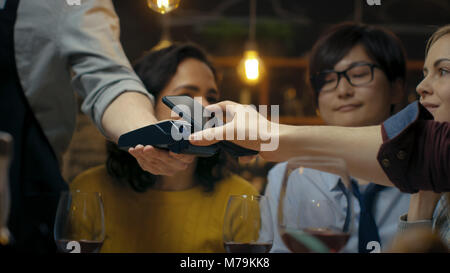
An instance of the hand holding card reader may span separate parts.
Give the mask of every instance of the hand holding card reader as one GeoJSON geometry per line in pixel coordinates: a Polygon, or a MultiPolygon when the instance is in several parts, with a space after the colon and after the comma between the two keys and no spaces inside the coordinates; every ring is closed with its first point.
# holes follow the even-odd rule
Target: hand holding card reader
{"type": "Polygon", "coordinates": [[[200,107],[202,114],[204,109],[202,105],[191,98],[187,96],[165,96],[162,101],[178,114],[187,121],[179,120],[167,120],[138,129],[129,132],[120,136],[118,142],[118,146],[123,149],[127,149],[139,145],[151,145],[158,148],[172,151],[176,153],[191,154],[203,157],[210,157],[217,153],[220,149],[224,149],[232,155],[236,157],[250,155],[256,155],[259,151],[250,150],[239,146],[227,141],[223,141],[209,146],[196,146],[189,143],[188,136],[195,130],[201,130],[208,119],[202,116],[202,127],[196,120],[189,115],[194,112],[194,104],[198,104],[195,107],[200,107]],[[176,105],[183,105],[186,107],[181,107],[176,105]],[[186,109],[190,109],[188,112],[186,109]]]}
{"type": "Polygon", "coordinates": [[[219,149],[218,145],[202,146],[196,146],[189,143],[188,137],[191,133],[191,125],[185,121],[181,120],[167,120],[138,129],[132,131],[122,135],[119,137],[118,146],[123,149],[126,149],[137,146],[139,144],[144,145],[150,145],[162,149],[169,150],[175,153],[191,154],[203,157],[210,157],[217,153],[219,149]]]}

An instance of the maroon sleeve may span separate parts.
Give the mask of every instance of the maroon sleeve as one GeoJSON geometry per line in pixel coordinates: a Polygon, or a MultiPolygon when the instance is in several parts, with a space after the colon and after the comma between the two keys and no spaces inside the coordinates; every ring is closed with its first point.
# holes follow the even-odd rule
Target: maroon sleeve
{"type": "Polygon", "coordinates": [[[417,119],[406,127],[397,135],[391,139],[389,138],[384,123],[382,127],[383,144],[380,149],[377,157],[382,167],[393,184],[403,192],[414,193],[420,190],[431,190],[435,192],[446,192],[450,191],[450,123],[446,122],[438,122],[431,120],[425,120],[417,119]]]}

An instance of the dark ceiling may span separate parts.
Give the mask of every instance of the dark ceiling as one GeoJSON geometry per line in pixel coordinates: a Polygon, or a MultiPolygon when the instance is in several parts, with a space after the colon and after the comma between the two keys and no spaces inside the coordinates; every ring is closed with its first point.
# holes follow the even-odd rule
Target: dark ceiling
{"type": "MultiPolygon", "coordinates": [[[[450,23],[450,0],[381,0],[381,6],[367,4],[372,0],[257,0],[257,16],[256,37],[262,56],[301,56],[306,53],[322,31],[331,25],[339,22],[358,19],[365,23],[385,26],[395,32],[405,44],[409,58],[423,60],[423,53],[427,37],[439,26],[450,23]]],[[[211,55],[232,56],[241,55],[245,41],[248,39],[249,9],[249,0],[181,0],[180,8],[168,15],[168,22],[172,39],[178,41],[189,41],[202,45],[211,55]]],[[[129,58],[133,60],[156,44],[161,37],[163,16],[147,8],[145,0],[114,0],[116,10],[121,20],[121,39],[125,50],[129,58]]]]}

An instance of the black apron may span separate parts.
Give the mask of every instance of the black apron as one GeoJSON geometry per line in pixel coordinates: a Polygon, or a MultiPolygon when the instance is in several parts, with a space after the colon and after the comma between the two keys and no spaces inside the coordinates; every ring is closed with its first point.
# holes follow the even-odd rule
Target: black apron
{"type": "Polygon", "coordinates": [[[6,131],[14,137],[14,155],[11,163],[10,176],[11,208],[8,225],[14,240],[14,250],[21,252],[53,253],[57,250],[53,237],[53,228],[55,215],[60,192],[69,189],[61,175],[59,166],[54,152],[33,113],[27,101],[20,83],[16,68],[14,49],[14,28],[19,0],[7,0],[5,8],[0,10],[0,131],[6,131]]]}

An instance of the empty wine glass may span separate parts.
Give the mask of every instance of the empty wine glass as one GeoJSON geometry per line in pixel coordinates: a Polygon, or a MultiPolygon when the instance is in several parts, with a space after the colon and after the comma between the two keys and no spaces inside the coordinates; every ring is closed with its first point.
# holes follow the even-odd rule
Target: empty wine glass
{"type": "Polygon", "coordinates": [[[54,233],[56,243],[60,252],[71,253],[94,253],[99,252],[104,240],[105,236],[104,215],[102,199],[100,193],[94,192],[78,192],[63,192],[59,201],[55,222],[54,233]]]}
{"type": "Polygon", "coordinates": [[[265,253],[269,252],[272,246],[273,238],[273,231],[272,218],[270,213],[268,197],[257,195],[235,195],[230,197],[225,214],[223,232],[224,246],[227,252],[232,253],[265,253]]]}
{"type": "Polygon", "coordinates": [[[339,252],[346,244],[354,227],[353,201],[351,191],[351,185],[344,160],[330,157],[298,157],[290,159],[287,163],[280,192],[278,207],[278,224],[280,236],[287,248],[293,252],[339,252]],[[323,186],[317,183],[325,183],[324,176],[338,185],[335,190],[341,193],[344,204],[332,199],[323,186]]]}

